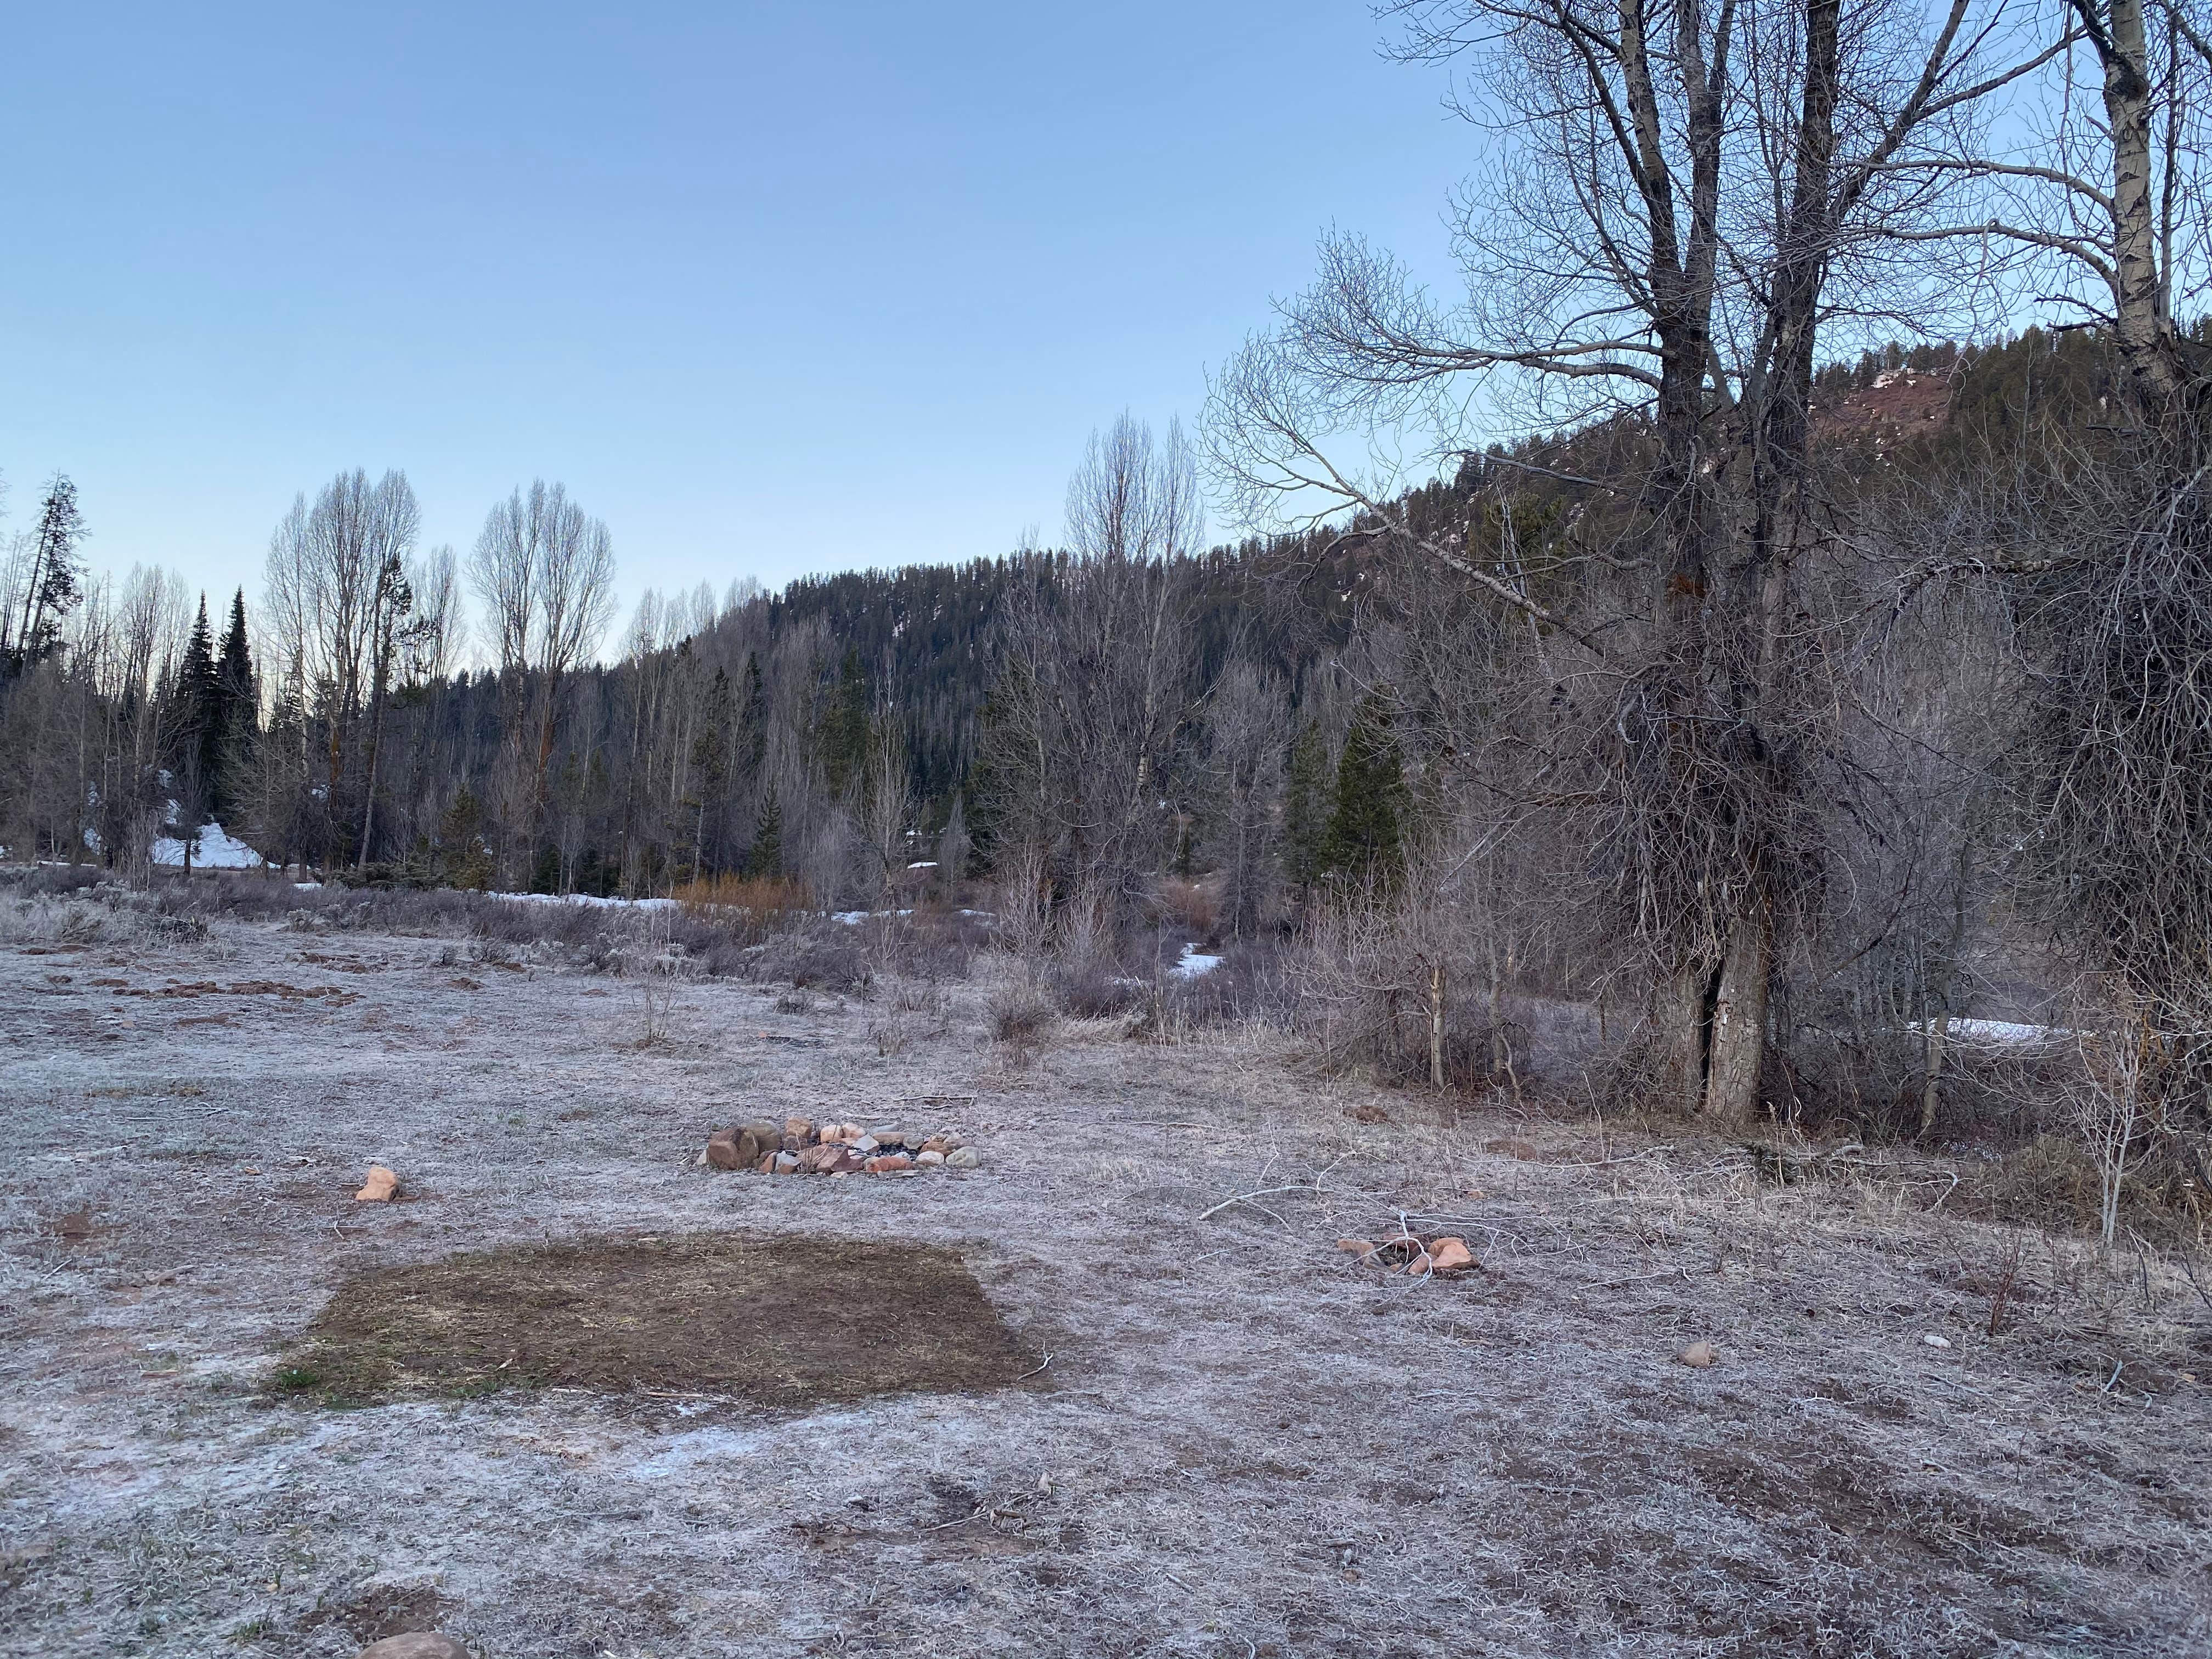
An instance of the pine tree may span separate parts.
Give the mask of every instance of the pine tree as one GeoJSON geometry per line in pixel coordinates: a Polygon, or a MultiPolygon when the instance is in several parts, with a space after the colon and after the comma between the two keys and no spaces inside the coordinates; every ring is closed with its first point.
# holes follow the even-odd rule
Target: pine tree
{"type": "Polygon", "coordinates": [[[757,778],[765,760],[769,717],[768,704],[757,653],[749,650],[744,673],[746,686],[744,702],[738,726],[738,755],[740,775],[748,782],[757,778]]]}
{"type": "Polygon", "coordinates": [[[781,849],[782,813],[775,791],[772,785],[766,793],[757,823],[754,841],[747,861],[747,873],[757,879],[779,879],[783,874],[781,849]]]}
{"type": "Polygon", "coordinates": [[[1324,872],[1323,849],[1328,830],[1328,789],[1327,744],[1316,720],[1306,720],[1293,742],[1286,769],[1284,804],[1285,856],[1290,878],[1299,888],[1310,887],[1324,872]]]}
{"type": "Polygon", "coordinates": [[[222,701],[204,594],[178,669],[170,697],[172,730],[171,772],[178,826],[189,849],[200,826],[214,810],[214,787],[221,769],[222,701]]]}
{"type": "Polygon", "coordinates": [[[217,769],[210,786],[216,815],[228,823],[242,811],[247,799],[252,745],[258,734],[258,688],[251,654],[242,587],[235,592],[229,621],[215,666],[217,718],[216,750],[217,769]]]}
{"type": "Polygon", "coordinates": [[[1401,821],[1407,798],[1401,755],[1395,738],[1392,706],[1386,689],[1378,687],[1364,697],[1355,711],[1339,767],[1334,805],[1322,847],[1322,862],[1326,871],[1389,886],[1400,872],[1403,858],[1401,821]]]}
{"type": "MultiPolygon", "coordinates": [[[[58,643],[61,622],[82,599],[82,568],[76,550],[86,533],[73,481],[58,472],[51,482],[32,540],[32,565],[25,589],[22,616],[2,668],[17,674],[48,657],[58,643]]],[[[0,623],[0,644],[5,644],[6,627],[0,623]]]]}
{"type": "Polygon", "coordinates": [[[865,771],[871,723],[867,683],[858,647],[848,650],[830,708],[821,725],[822,754],[826,782],[832,797],[842,797],[848,785],[862,778],[865,771]]]}

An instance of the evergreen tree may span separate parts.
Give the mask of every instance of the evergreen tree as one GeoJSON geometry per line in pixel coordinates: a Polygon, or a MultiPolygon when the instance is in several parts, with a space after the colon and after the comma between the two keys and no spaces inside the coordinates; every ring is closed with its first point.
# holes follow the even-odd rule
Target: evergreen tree
{"type": "Polygon", "coordinates": [[[217,712],[216,751],[217,770],[210,784],[216,814],[228,823],[240,813],[246,802],[252,745],[258,735],[258,690],[249,642],[242,586],[235,592],[230,618],[215,666],[216,699],[217,712]]]}
{"type": "Polygon", "coordinates": [[[1376,688],[1364,697],[1355,711],[1339,767],[1334,805],[1321,853],[1324,870],[1388,886],[1401,871],[1403,857],[1401,822],[1407,798],[1401,755],[1395,740],[1391,701],[1385,688],[1376,688]]]}
{"type": "MultiPolygon", "coordinates": [[[[19,673],[51,655],[58,643],[61,622],[82,599],[82,568],[76,549],[86,534],[73,481],[58,472],[51,482],[33,538],[31,570],[24,592],[23,611],[3,666],[10,673],[19,673]]],[[[7,628],[0,623],[0,644],[6,644],[7,628]]]]}
{"type": "Polygon", "coordinates": [[[747,862],[747,873],[755,878],[778,879],[783,874],[781,849],[782,813],[775,791],[771,785],[765,796],[757,823],[755,837],[747,862]]]}
{"type": "Polygon", "coordinates": [[[870,728],[870,710],[867,682],[857,647],[848,650],[828,713],[822,722],[820,740],[826,782],[832,797],[842,797],[848,785],[860,780],[865,773],[870,728]]]}
{"type": "Polygon", "coordinates": [[[1329,826],[1329,812],[1327,744],[1317,721],[1309,718],[1300,728],[1291,745],[1285,781],[1284,813],[1285,859],[1291,881],[1300,889],[1311,886],[1324,872],[1323,848],[1329,826]]]}
{"type": "Polygon", "coordinates": [[[171,750],[172,793],[177,805],[176,818],[188,848],[197,830],[215,809],[215,787],[222,766],[223,706],[211,630],[203,593],[196,619],[179,665],[170,699],[173,739],[171,750]]]}
{"type": "Polygon", "coordinates": [[[492,872],[492,859],[483,832],[483,820],[479,803],[472,793],[464,787],[456,797],[441,823],[439,836],[439,861],[441,878],[455,888],[482,890],[489,887],[492,872]]]}
{"type": "Polygon", "coordinates": [[[757,779],[765,761],[769,720],[769,708],[757,651],[749,651],[744,672],[746,685],[744,702],[738,726],[738,757],[741,776],[748,782],[757,779]]]}
{"type": "Polygon", "coordinates": [[[692,877],[698,879],[708,872],[710,849],[723,817],[729,780],[727,758],[729,737],[736,720],[733,690],[726,670],[716,667],[690,755],[691,788],[688,801],[693,811],[692,877]]]}

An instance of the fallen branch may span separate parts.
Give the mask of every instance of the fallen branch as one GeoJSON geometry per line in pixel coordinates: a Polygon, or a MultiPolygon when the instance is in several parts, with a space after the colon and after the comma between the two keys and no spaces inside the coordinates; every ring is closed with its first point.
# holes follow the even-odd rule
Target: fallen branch
{"type": "MultiPolygon", "coordinates": [[[[1322,1180],[1345,1160],[1340,1157],[1325,1169],[1315,1174],[1310,1184],[1300,1183],[1257,1189],[1232,1196],[1203,1212],[1196,1219],[1202,1221],[1229,1207],[1265,1196],[1297,1192],[1321,1194],[1322,1180]]],[[[1281,1218],[1273,1217],[1280,1223],[1281,1218]]]]}

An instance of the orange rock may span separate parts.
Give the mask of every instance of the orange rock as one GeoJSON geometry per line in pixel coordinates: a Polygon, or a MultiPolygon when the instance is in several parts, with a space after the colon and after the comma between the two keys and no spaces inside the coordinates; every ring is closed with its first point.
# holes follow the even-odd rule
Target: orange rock
{"type": "Polygon", "coordinates": [[[1689,1345],[1676,1356],[1680,1363],[1695,1368],[1707,1368],[1715,1364],[1717,1358],[1717,1352],[1709,1341],[1700,1340],[1689,1345]]]}
{"type": "Polygon", "coordinates": [[[787,1139],[795,1138],[803,1144],[811,1140],[814,1136],[814,1127],[811,1121],[802,1117],[793,1117],[786,1121],[784,1133],[787,1139]]]}
{"type": "Polygon", "coordinates": [[[767,1174],[774,1173],[777,1156],[775,1152],[770,1152],[763,1156],[756,1167],[757,1172],[767,1174]]]}
{"type": "Polygon", "coordinates": [[[913,1161],[902,1154],[890,1154],[867,1158],[865,1166],[866,1172],[872,1174],[886,1174],[913,1168],[913,1161]]]}
{"type": "Polygon", "coordinates": [[[924,1141],[921,1150],[924,1152],[942,1154],[950,1149],[949,1137],[942,1134],[931,1136],[924,1141]]]}
{"type": "Polygon", "coordinates": [[[355,1195],[356,1201],[370,1202],[389,1202],[394,1195],[398,1183],[398,1176],[394,1171],[384,1166],[375,1165],[369,1170],[367,1181],[355,1195]]]}
{"type": "Polygon", "coordinates": [[[726,1170],[741,1169],[757,1159],[747,1159],[741,1156],[739,1143],[739,1131],[734,1128],[726,1128],[713,1134],[706,1143],[705,1156],[709,1167],[726,1170]]]}
{"type": "Polygon", "coordinates": [[[1431,1257],[1425,1251],[1415,1255],[1407,1264],[1405,1269],[1406,1273],[1419,1277],[1429,1272],[1432,1265],[1431,1257]]]}
{"type": "Polygon", "coordinates": [[[1335,1248],[1340,1251],[1363,1256],[1370,1255],[1376,1248],[1371,1241],[1350,1238],[1341,1238],[1337,1241],[1335,1248]]]}
{"type": "Polygon", "coordinates": [[[1429,1247],[1428,1253],[1431,1267],[1439,1271],[1448,1271],[1463,1269],[1475,1266],[1474,1258],[1463,1239],[1457,1237],[1444,1237],[1432,1242],[1429,1247]]]}
{"type": "Polygon", "coordinates": [[[844,1150],[835,1142],[824,1142],[807,1148],[798,1155],[798,1166],[800,1170],[811,1173],[825,1173],[836,1165],[844,1150]]]}

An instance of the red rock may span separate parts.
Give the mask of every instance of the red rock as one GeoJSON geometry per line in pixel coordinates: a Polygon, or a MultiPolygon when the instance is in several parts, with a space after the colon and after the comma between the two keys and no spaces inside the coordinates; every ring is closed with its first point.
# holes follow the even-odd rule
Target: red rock
{"type": "Polygon", "coordinates": [[[454,1639],[434,1632],[411,1632],[385,1638],[363,1649],[356,1659],[470,1659],[468,1650],[454,1639]]]}
{"type": "Polygon", "coordinates": [[[366,1183],[355,1194],[356,1200],[365,1202],[388,1202],[393,1198],[398,1183],[396,1173],[386,1166],[376,1165],[370,1167],[366,1183]]]}
{"type": "Polygon", "coordinates": [[[1338,1240],[1335,1248],[1340,1251],[1362,1256],[1371,1255],[1376,1248],[1372,1242],[1361,1239],[1342,1238],[1338,1240]]]}
{"type": "Polygon", "coordinates": [[[871,1174],[886,1174],[910,1169],[913,1165],[912,1160],[902,1154],[890,1154],[869,1158],[865,1164],[865,1170],[871,1174]]]}
{"type": "Polygon", "coordinates": [[[951,1149],[951,1139],[944,1134],[932,1135],[924,1141],[921,1150],[925,1152],[933,1152],[941,1154],[951,1149]]]}
{"type": "Polygon", "coordinates": [[[774,1174],[777,1158],[777,1153],[772,1152],[764,1155],[756,1167],[757,1171],[765,1174],[774,1174]]]}
{"type": "Polygon", "coordinates": [[[845,1151],[833,1141],[808,1147],[798,1154],[798,1166],[802,1171],[811,1173],[825,1173],[836,1166],[845,1151]]]}
{"type": "MultiPolygon", "coordinates": [[[[728,1128],[715,1133],[707,1141],[705,1152],[706,1160],[710,1168],[726,1170],[741,1169],[757,1160],[757,1152],[750,1158],[742,1155],[740,1149],[740,1132],[734,1128],[728,1128]]],[[[746,1150],[751,1150],[750,1136],[744,1136],[746,1150]]]]}
{"type": "Polygon", "coordinates": [[[791,1117],[784,1123],[784,1135],[787,1143],[794,1136],[802,1145],[814,1139],[814,1127],[811,1121],[802,1117],[791,1117]]]}
{"type": "Polygon", "coordinates": [[[1427,1249],[1431,1265],[1437,1271],[1449,1271],[1466,1269],[1475,1265],[1474,1257],[1463,1239],[1457,1237],[1443,1237],[1432,1242],[1427,1249]]]}
{"type": "Polygon", "coordinates": [[[1405,1271],[1408,1275],[1421,1276],[1429,1272],[1432,1265],[1431,1258],[1425,1251],[1415,1255],[1406,1266],[1405,1271]]]}
{"type": "Polygon", "coordinates": [[[848,1174],[858,1172],[864,1169],[866,1160],[849,1147],[840,1143],[837,1149],[838,1154],[835,1161],[828,1166],[831,1174],[848,1174]]]}

